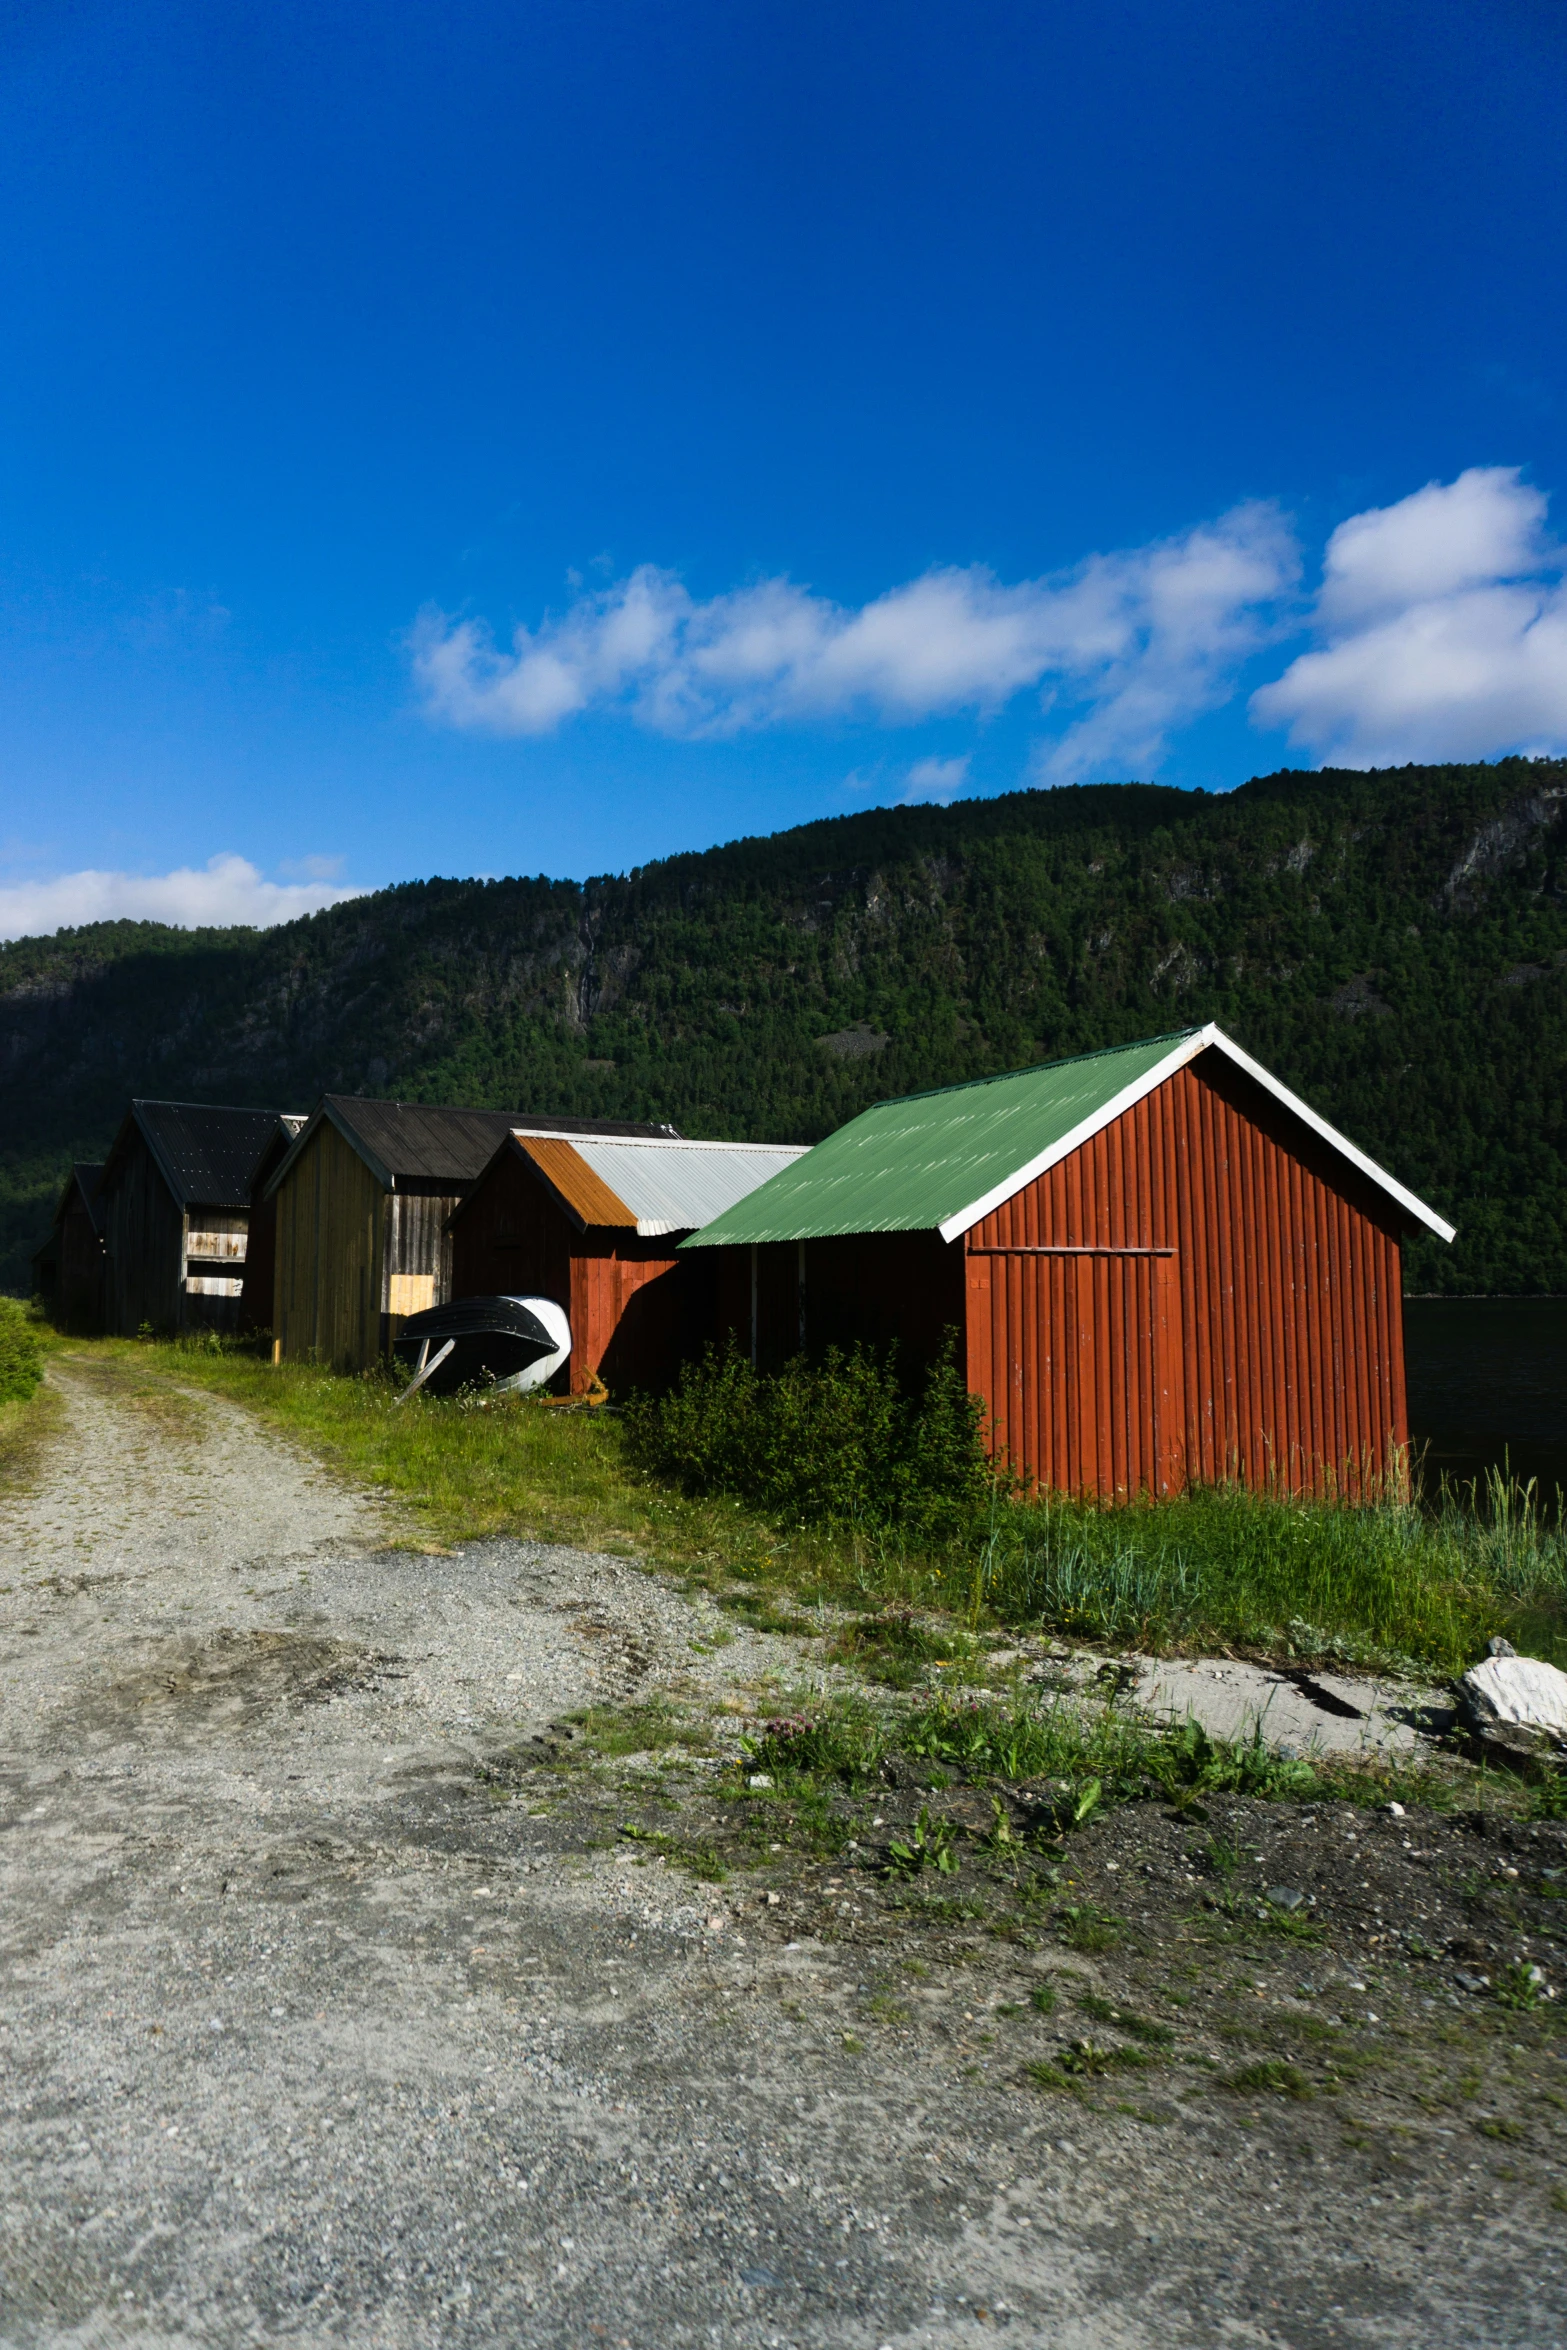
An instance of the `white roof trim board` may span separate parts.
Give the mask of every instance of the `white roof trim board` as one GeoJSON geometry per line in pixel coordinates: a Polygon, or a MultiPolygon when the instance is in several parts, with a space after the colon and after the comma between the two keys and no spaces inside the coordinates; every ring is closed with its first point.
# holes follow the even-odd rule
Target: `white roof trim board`
{"type": "Polygon", "coordinates": [[[514,1128],[517,1144],[556,1139],[569,1144],[635,1217],[639,1237],[660,1237],[699,1230],[804,1154],[808,1146],[770,1145],[670,1137],[597,1137],[514,1128]]]}
{"type": "Polygon", "coordinates": [[[1456,1230],[1329,1124],[1231,1040],[1212,1022],[1177,1043],[1166,1057],[1082,1121],[1080,1125],[1005,1178],[979,1199],[939,1225],[941,1237],[949,1244],[1034,1180],[1071,1154],[1204,1051],[1217,1049],[1373,1182],[1414,1219],[1447,1243],[1455,1238],[1456,1230]]]}

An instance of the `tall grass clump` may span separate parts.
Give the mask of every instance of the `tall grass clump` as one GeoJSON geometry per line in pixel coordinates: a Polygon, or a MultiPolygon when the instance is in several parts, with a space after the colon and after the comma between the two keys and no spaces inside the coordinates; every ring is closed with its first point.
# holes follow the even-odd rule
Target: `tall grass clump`
{"type": "Polygon", "coordinates": [[[849,1531],[895,1531],[906,1542],[940,1544],[972,1536],[988,1502],[995,1479],[982,1442],[982,1404],[965,1390],[950,1347],[912,1393],[898,1379],[896,1357],[858,1346],[847,1353],[830,1348],[818,1362],[797,1357],[775,1374],[761,1374],[733,1346],[686,1367],[677,1386],[666,1396],[633,1398],[624,1414],[629,1458],[651,1474],[668,1479],[689,1493],[726,1493],[783,1522],[849,1531]]]}
{"type": "Polygon", "coordinates": [[[43,1361],[37,1333],[28,1309],[18,1299],[0,1295],[0,1403],[25,1402],[35,1394],[43,1380],[43,1361]]]}
{"type": "Polygon", "coordinates": [[[1424,1509],[1395,1500],[1351,1504],[1255,1493],[1239,1487],[1197,1488],[1181,1496],[1111,1508],[1064,1497],[1047,1497],[1013,1509],[989,1546],[986,1599],[995,1615],[1121,1646],[1166,1647],[1220,1642],[1323,1660],[1407,1659],[1453,1672],[1468,1666],[1497,1631],[1538,1655],[1567,1655],[1567,1532],[1541,1509],[1536,1492],[1495,1476],[1481,1490],[1444,1491],[1436,1508],[1424,1509]]]}

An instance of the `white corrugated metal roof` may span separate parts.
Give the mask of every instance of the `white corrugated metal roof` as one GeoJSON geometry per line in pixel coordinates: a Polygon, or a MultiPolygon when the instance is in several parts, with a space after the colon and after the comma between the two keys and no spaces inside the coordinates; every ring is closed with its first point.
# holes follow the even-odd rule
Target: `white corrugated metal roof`
{"type": "MultiPolygon", "coordinates": [[[[657,1138],[597,1138],[570,1131],[561,1135],[636,1217],[638,1234],[647,1237],[695,1231],[740,1201],[803,1154],[806,1147],[657,1138]]],[[[539,1137],[537,1128],[517,1131],[523,1144],[539,1137]]]]}

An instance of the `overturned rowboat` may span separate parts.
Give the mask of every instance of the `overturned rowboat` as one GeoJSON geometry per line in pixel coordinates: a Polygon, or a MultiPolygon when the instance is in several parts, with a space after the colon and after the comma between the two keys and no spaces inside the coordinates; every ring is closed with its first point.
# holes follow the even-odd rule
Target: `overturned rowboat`
{"type": "Polygon", "coordinates": [[[400,1402],[424,1388],[438,1397],[466,1389],[522,1394],[542,1388],[569,1357],[572,1343],[568,1316],[555,1301],[540,1296],[491,1296],[460,1298],[410,1316],[402,1324],[393,1343],[394,1360],[412,1375],[400,1402]]]}

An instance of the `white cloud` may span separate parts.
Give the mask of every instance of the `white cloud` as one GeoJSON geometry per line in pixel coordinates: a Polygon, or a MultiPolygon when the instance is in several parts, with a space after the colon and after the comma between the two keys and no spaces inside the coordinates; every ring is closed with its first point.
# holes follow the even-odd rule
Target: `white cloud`
{"type": "Polygon", "coordinates": [[[1115,771],[1150,773],[1157,767],[1172,729],[1229,699],[1241,664],[1275,633],[1277,605],[1298,575],[1298,551],[1292,529],[1276,506],[1252,502],[1174,539],[1085,565],[1078,592],[1083,606],[1100,614],[1100,660],[1077,689],[1091,706],[1054,744],[1043,747],[1036,767],[1041,781],[1057,783],[1115,771]]]}
{"type": "Polygon", "coordinates": [[[0,938],[47,935],[59,929],[112,920],[148,920],[183,928],[240,925],[268,928],[365,892],[352,886],[323,883],[281,884],[265,880],[257,867],[240,856],[215,855],[203,869],[182,868],[157,877],[89,869],[48,879],[0,885],[0,938]]]}
{"type": "Polygon", "coordinates": [[[1361,513],[1342,524],[1329,541],[1314,619],[1322,642],[1251,698],[1251,714],[1259,725],[1287,727],[1290,741],[1329,761],[1364,766],[1424,759],[1461,759],[1567,748],[1567,594],[1560,555],[1545,539],[1546,499],[1519,479],[1518,468],[1471,468],[1450,485],[1431,484],[1390,507],[1361,513]]]}
{"type": "Polygon", "coordinates": [[[983,567],[936,569],[851,610],[778,578],[697,602],[676,576],[647,565],[531,629],[522,625],[502,652],[481,622],[424,612],[409,639],[413,671],[428,716],[452,726],[506,735],[547,733],[587,709],[620,707],[649,729],[692,740],[769,726],[859,716],[899,725],[958,710],[993,711],[1027,688],[1089,708],[1044,761],[1053,780],[1112,757],[1151,763],[1168,728],[1227,695],[1238,665],[1268,633],[1267,608],[1293,581],[1298,563],[1292,531],[1275,507],[1253,503],[1176,538],[1126,553],[1094,557],[1065,575],[1008,586],[983,567]]]}
{"type": "Polygon", "coordinates": [[[932,802],[945,806],[960,794],[967,781],[971,757],[964,755],[946,758],[932,756],[918,760],[910,767],[898,804],[909,805],[932,802]]]}
{"type": "Polygon", "coordinates": [[[312,854],[296,859],[280,861],[278,871],[288,877],[298,877],[307,881],[335,881],[342,873],[346,860],[342,855],[324,855],[312,854]]]}

